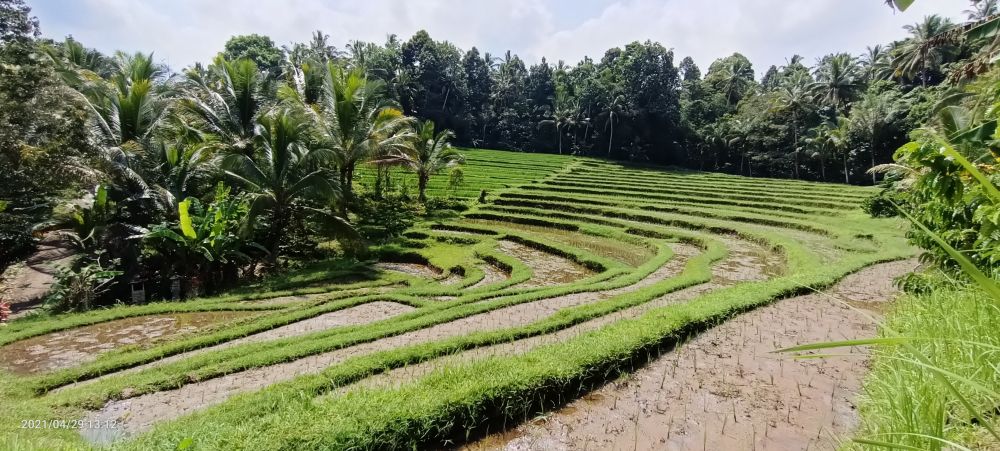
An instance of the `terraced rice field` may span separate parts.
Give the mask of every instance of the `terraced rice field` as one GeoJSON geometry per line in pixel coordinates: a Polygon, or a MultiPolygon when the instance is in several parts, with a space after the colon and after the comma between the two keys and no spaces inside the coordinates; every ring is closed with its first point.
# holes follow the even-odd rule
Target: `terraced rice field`
{"type": "MultiPolygon", "coordinates": [[[[891,279],[912,269],[914,250],[906,244],[900,221],[868,218],[856,207],[871,191],[862,188],[622,166],[596,160],[470,150],[461,197],[475,198],[486,188],[490,199],[450,221],[421,224],[408,232],[404,257],[373,263],[366,276],[336,277],[315,271],[260,290],[207,299],[116,308],[63,317],[18,321],[0,330],[1,355],[21,356],[0,360],[0,399],[8,412],[0,427],[0,449],[53,449],[108,446],[118,449],[353,449],[427,448],[516,449],[830,449],[853,425],[852,397],[864,372],[864,361],[795,361],[770,352],[799,343],[873,335],[872,318],[893,295],[891,279]],[[13,419],[62,420],[73,423],[32,429],[13,419]],[[145,331],[121,339],[119,322],[145,331]]],[[[432,181],[430,196],[445,193],[446,174],[432,181]]]]}

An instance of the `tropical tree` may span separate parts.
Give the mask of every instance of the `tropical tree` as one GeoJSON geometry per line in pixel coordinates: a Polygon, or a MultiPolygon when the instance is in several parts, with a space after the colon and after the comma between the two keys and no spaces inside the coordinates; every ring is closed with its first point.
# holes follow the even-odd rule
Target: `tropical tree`
{"type": "Polygon", "coordinates": [[[418,183],[419,202],[426,203],[426,189],[431,176],[444,170],[464,162],[464,157],[449,143],[455,136],[453,132],[449,130],[435,131],[435,124],[431,121],[425,121],[417,125],[417,133],[413,135],[411,144],[405,148],[397,149],[388,157],[378,161],[381,163],[392,165],[401,165],[416,174],[418,183]]]}
{"type": "Polygon", "coordinates": [[[794,177],[799,179],[800,159],[799,136],[799,120],[802,114],[808,112],[811,106],[811,95],[807,77],[799,72],[799,76],[786,80],[775,92],[775,102],[777,107],[789,114],[791,122],[789,126],[792,132],[792,153],[794,157],[794,177]]]}
{"type": "Polygon", "coordinates": [[[554,128],[557,136],[558,148],[558,152],[561,156],[563,150],[562,139],[566,129],[575,126],[580,115],[578,104],[569,102],[566,98],[566,95],[558,90],[550,117],[540,122],[538,126],[546,126],[554,128]]]}
{"type": "Polygon", "coordinates": [[[866,52],[861,56],[860,60],[864,73],[864,77],[869,83],[874,81],[888,78],[892,74],[890,53],[882,45],[866,46],[866,52]]]}
{"type": "Polygon", "coordinates": [[[186,79],[182,84],[182,97],[179,101],[179,110],[194,117],[193,125],[204,133],[214,135],[218,146],[224,153],[237,153],[249,156],[253,151],[253,142],[257,117],[267,106],[268,82],[254,62],[248,59],[230,60],[220,54],[207,69],[197,66],[186,72],[186,79]]]}
{"type": "Polygon", "coordinates": [[[353,195],[352,183],[357,165],[372,158],[384,157],[393,151],[404,149],[409,145],[412,138],[410,127],[411,119],[405,116],[395,103],[385,96],[385,84],[381,80],[369,79],[361,69],[345,70],[329,62],[323,81],[323,93],[318,104],[307,110],[312,116],[318,130],[321,145],[333,151],[333,160],[339,169],[342,193],[341,214],[345,216],[353,195]]]}
{"type": "Polygon", "coordinates": [[[814,71],[815,80],[813,87],[817,100],[830,106],[836,111],[840,111],[852,98],[861,87],[861,68],[856,58],[846,53],[841,53],[824,56],[819,62],[814,71]]]}
{"type": "Polygon", "coordinates": [[[830,152],[828,137],[825,126],[821,125],[810,129],[803,141],[804,145],[809,157],[818,160],[820,165],[820,180],[826,181],[826,159],[830,152]]]}
{"type": "Polygon", "coordinates": [[[749,60],[743,55],[737,53],[728,57],[718,60],[712,64],[706,77],[706,81],[724,94],[730,106],[735,106],[744,95],[754,84],[754,72],[753,67],[749,60]]]}
{"type": "Polygon", "coordinates": [[[850,184],[850,174],[849,163],[851,152],[849,145],[849,131],[850,123],[846,117],[842,116],[838,116],[835,121],[830,122],[827,126],[825,133],[828,147],[834,151],[832,152],[842,154],[844,175],[845,184],[850,184]]]}
{"type": "MultiPolygon", "coordinates": [[[[336,180],[329,175],[324,163],[334,158],[328,150],[313,144],[310,134],[311,123],[300,113],[288,108],[278,108],[258,118],[254,142],[256,150],[251,156],[240,153],[233,153],[226,156],[223,161],[224,172],[250,195],[249,216],[254,217],[266,216],[270,227],[265,240],[273,263],[277,260],[287,227],[294,216],[307,209],[311,212],[322,212],[323,210],[306,206],[306,200],[321,206],[333,206],[340,195],[340,187],[336,180]]],[[[344,231],[350,231],[350,227],[344,219],[325,212],[326,219],[344,231]]]]}
{"type": "MultiPolygon", "coordinates": [[[[884,135],[889,127],[897,120],[897,116],[905,113],[905,108],[899,101],[897,91],[892,90],[880,93],[870,92],[854,105],[850,115],[850,127],[866,138],[870,152],[871,168],[876,166],[876,155],[884,135]]],[[[876,183],[877,173],[872,171],[872,182],[876,183]]]]}
{"type": "Polygon", "coordinates": [[[953,28],[954,24],[949,19],[936,15],[925,16],[922,22],[904,27],[912,36],[894,49],[894,56],[892,62],[892,66],[896,76],[911,79],[919,78],[921,85],[926,86],[930,79],[931,73],[936,71],[954,55],[956,50],[953,44],[946,40],[938,39],[943,33],[953,28]]]}
{"type": "Polygon", "coordinates": [[[616,119],[624,112],[624,105],[625,101],[623,96],[617,95],[608,103],[608,117],[607,124],[610,128],[610,131],[608,145],[608,153],[607,155],[610,159],[612,151],[612,147],[614,140],[614,127],[616,119]]]}
{"type": "Polygon", "coordinates": [[[251,261],[248,251],[259,246],[248,239],[245,224],[249,207],[244,196],[230,196],[231,189],[220,183],[210,204],[204,206],[197,198],[187,198],[177,204],[177,223],[165,223],[154,226],[141,237],[156,254],[163,258],[172,273],[184,276],[184,283],[190,283],[192,278],[198,278],[200,282],[207,282],[210,291],[223,281],[226,272],[235,273],[235,264],[251,261]]]}

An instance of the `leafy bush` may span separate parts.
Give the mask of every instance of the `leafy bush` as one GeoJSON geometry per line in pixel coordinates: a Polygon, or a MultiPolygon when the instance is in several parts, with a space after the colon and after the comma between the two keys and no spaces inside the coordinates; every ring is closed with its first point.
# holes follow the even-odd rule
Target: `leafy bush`
{"type": "Polygon", "coordinates": [[[414,205],[408,196],[389,193],[384,195],[379,200],[369,193],[357,196],[355,206],[356,226],[361,236],[366,240],[376,243],[385,243],[399,236],[407,229],[413,225],[420,211],[418,207],[414,205]]]}
{"type": "Polygon", "coordinates": [[[896,280],[896,286],[901,290],[909,294],[916,295],[924,295],[942,289],[954,289],[954,282],[936,275],[924,272],[914,272],[905,275],[896,280]]]}
{"type": "Polygon", "coordinates": [[[32,223],[30,217],[24,215],[12,214],[0,212],[0,271],[15,261],[26,255],[34,248],[35,242],[30,232],[32,223]]]}
{"type": "Polygon", "coordinates": [[[429,198],[425,204],[425,207],[428,212],[442,210],[450,210],[460,212],[468,210],[469,206],[463,201],[459,199],[445,198],[429,198]]]}
{"type": "Polygon", "coordinates": [[[46,307],[55,312],[82,311],[90,309],[101,296],[108,292],[115,278],[123,272],[104,268],[97,260],[81,267],[80,269],[64,268],[56,276],[56,282],[51,292],[45,300],[46,307]]]}
{"type": "Polygon", "coordinates": [[[904,202],[905,196],[901,193],[892,190],[886,189],[862,201],[861,209],[875,218],[884,217],[893,217],[898,216],[898,211],[894,204],[899,205],[904,202]]]}

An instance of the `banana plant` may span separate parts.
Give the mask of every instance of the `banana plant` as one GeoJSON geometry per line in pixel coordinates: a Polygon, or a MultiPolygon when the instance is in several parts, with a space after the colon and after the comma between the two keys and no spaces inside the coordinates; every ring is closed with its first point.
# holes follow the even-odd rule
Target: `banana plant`
{"type": "Polygon", "coordinates": [[[252,261],[251,256],[247,252],[258,250],[263,253],[267,252],[263,247],[251,241],[242,233],[244,220],[249,212],[248,202],[244,196],[231,196],[229,188],[221,184],[217,187],[214,200],[205,207],[197,198],[187,198],[177,204],[178,222],[156,226],[140,236],[151,250],[170,261],[176,274],[188,277],[202,277],[215,278],[225,267],[252,261]]]}

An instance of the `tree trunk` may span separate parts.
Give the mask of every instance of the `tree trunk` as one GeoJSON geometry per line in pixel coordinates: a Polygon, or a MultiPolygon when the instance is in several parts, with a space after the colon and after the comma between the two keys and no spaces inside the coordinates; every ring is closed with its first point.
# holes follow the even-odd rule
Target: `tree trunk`
{"type": "Polygon", "coordinates": [[[426,195],[426,189],[428,184],[429,178],[429,174],[418,174],[418,200],[422,203],[426,203],[427,200],[426,195]]]}
{"type": "Polygon", "coordinates": [[[562,154],[562,134],[559,126],[556,127],[558,142],[558,151],[561,156],[562,154]]]}
{"type": "Polygon", "coordinates": [[[353,164],[346,164],[341,170],[341,185],[342,195],[340,211],[342,217],[347,218],[348,207],[353,197],[353,164]]]}
{"type": "Polygon", "coordinates": [[[849,156],[847,152],[845,152],[844,159],[844,168],[845,184],[850,184],[849,180],[849,176],[848,161],[849,156]]]}
{"type": "Polygon", "coordinates": [[[612,119],[609,121],[610,127],[609,143],[608,150],[608,157],[610,160],[612,149],[613,138],[614,126],[614,120],[613,122],[614,117],[613,112],[610,117],[612,119]]]}
{"type": "Polygon", "coordinates": [[[793,111],[792,133],[793,137],[793,145],[794,167],[794,176],[796,179],[800,179],[799,166],[799,153],[797,147],[797,114],[793,111]]]}
{"type": "Polygon", "coordinates": [[[820,161],[821,177],[821,181],[826,181],[825,170],[825,158],[821,152],[820,154],[820,161]]]}
{"type": "Polygon", "coordinates": [[[288,221],[288,213],[283,206],[284,201],[278,197],[270,226],[268,251],[270,252],[268,259],[272,265],[276,265],[280,250],[280,244],[281,238],[286,232],[288,221]]]}
{"type": "MultiPolygon", "coordinates": [[[[874,168],[876,164],[876,141],[874,131],[873,132],[871,142],[871,167],[874,168]]],[[[873,170],[872,174],[872,179],[873,185],[877,183],[876,176],[877,178],[877,174],[873,170]]]]}

